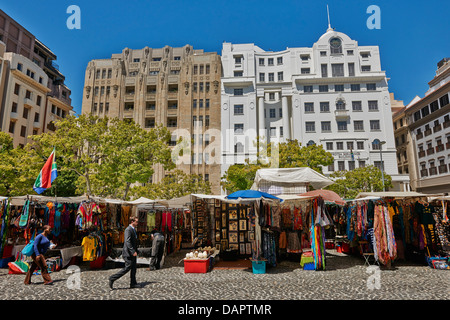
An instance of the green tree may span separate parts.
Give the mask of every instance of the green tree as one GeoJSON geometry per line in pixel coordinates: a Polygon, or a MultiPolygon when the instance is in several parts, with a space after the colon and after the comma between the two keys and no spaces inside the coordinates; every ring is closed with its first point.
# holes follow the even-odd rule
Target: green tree
{"type": "Polygon", "coordinates": [[[70,116],[55,122],[56,131],[52,133],[45,133],[38,136],[32,136],[35,143],[33,147],[40,154],[49,154],[54,146],[56,150],[56,155],[61,157],[61,163],[57,164],[59,169],[75,172],[77,176],[77,193],[86,193],[90,195],[127,198],[129,189],[132,184],[147,182],[153,173],[153,165],[160,164],[167,169],[174,168],[170,158],[171,152],[168,145],[170,134],[167,128],[159,127],[147,131],[132,121],[124,121],[116,119],[102,118],[89,114],[83,114],[78,117],[70,116]]]}
{"type": "Polygon", "coordinates": [[[184,196],[193,193],[211,194],[211,186],[209,182],[205,181],[201,175],[187,174],[181,170],[176,169],[166,175],[160,183],[148,184],[141,186],[132,187],[130,192],[135,198],[142,197],[153,199],[163,199],[168,200],[184,196]]]}
{"type": "Polygon", "coordinates": [[[13,139],[6,133],[0,131],[0,195],[7,196],[15,196],[27,194],[36,194],[32,188],[41,168],[44,164],[46,159],[44,160],[28,145],[21,147],[13,148],[13,139]]]}
{"type": "Polygon", "coordinates": [[[240,190],[245,190],[250,189],[254,181],[257,169],[264,168],[274,167],[283,168],[308,167],[322,173],[322,166],[326,166],[332,164],[334,160],[332,154],[324,150],[321,145],[316,145],[302,146],[300,142],[296,139],[281,143],[267,143],[261,138],[257,143],[259,147],[258,158],[256,162],[252,163],[247,160],[245,164],[235,164],[229,167],[222,179],[221,184],[223,188],[229,192],[234,192],[240,190]]]}
{"type": "MultiPolygon", "coordinates": [[[[361,192],[376,192],[383,191],[383,184],[381,170],[371,164],[369,166],[357,168],[350,171],[337,171],[330,175],[330,178],[336,182],[326,188],[333,191],[343,198],[353,199],[361,192]]],[[[393,187],[392,182],[392,177],[384,172],[384,182],[386,191],[389,187],[393,187]]]]}

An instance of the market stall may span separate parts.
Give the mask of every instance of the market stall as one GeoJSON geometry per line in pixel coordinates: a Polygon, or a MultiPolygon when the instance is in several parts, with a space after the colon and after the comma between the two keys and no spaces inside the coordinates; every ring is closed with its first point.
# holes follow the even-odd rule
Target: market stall
{"type": "Polygon", "coordinates": [[[360,247],[359,242],[367,242],[376,261],[388,267],[396,260],[409,260],[422,263],[438,258],[448,259],[449,239],[449,229],[445,203],[429,201],[429,195],[413,192],[374,192],[372,193],[360,193],[356,198],[348,203],[342,210],[344,216],[338,229],[343,233],[344,243],[347,243],[348,249],[355,248],[358,253],[360,247]]]}

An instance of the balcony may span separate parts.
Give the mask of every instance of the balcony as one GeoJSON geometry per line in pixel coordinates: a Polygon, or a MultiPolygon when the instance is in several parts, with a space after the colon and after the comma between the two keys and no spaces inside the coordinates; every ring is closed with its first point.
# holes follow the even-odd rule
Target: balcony
{"type": "Polygon", "coordinates": [[[420,171],[421,177],[427,177],[428,175],[428,170],[427,169],[423,169],[421,170],[420,171]]]}
{"type": "Polygon", "coordinates": [[[342,119],[349,118],[350,115],[349,110],[343,109],[345,110],[335,110],[335,117],[338,118],[342,119]]]}
{"type": "Polygon", "coordinates": [[[15,119],[16,121],[18,118],[18,113],[16,112],[11,112],[10,116],[11,120],[15,119]]]}
{"type": "Polygon", "coordinates": [[[126,93],[124,97],[124,100],[127,101],[134,101],[135,97],[134,93],[126,93]]]}
{"type": "Polygon", "coordinates": [[[126,77],[125,80],[125,85],[128,86],[134,86],[136,83],[136,78],[134,77],[126,77]]]}
{"type": "Polygon", "coordinates": [[[167,95],[168,99],[171,100],[176,100],[178,97],[178,91],[169,91],[167,95]]]}
{"type": "Polygon", "coordinates": [[[40,128],[40,122],[38,121],[34,121],[33,124],[33,128],[40,128]]]}
{"type": "Polygon", "coordinates": [[[450,127],[450,121],[446,121],[444,122],[443,123],[443,128],[445,129],[449,127],[450,127]]]}
{"type": "Polygon", "coordinates": [[[429,170],[429,174],[430,176],[437,175],[437,168],[435,167],[430,167],[429,170]]]}
{"type": "Polygon", "coordinates": [[[432,148],[428,148],[426,151],[427,155],[431,155],[435,153],[434,148],[430,147],[432,148]]]}
{"type": "Polygon", "coordinates": [[[448,172],[448,170],[447,165],[443,164],[444,165],[439,165],[438,168],[440,174],[443,174],[448,172]]]}
{"type": "Polygon", "coordinates": [[[433,131],[434,133],[438,132],[442,130],[442,125],[440,124],[438,125],[433,127],[433,131]]]}
{"type": "Polygon", "coordinates": [[[29,98],[25,97],[24,100],[24,105],[27,106],[32,107],[33,105],[33,100],[32,102],[31,98],[29,98]]]}
{"type": "Polygon", "coordinates": [[[421,152],[420,150],[418,154],[419,158],[425,157],[425,151],[423,150],[421,152]]]}
{"type": "Polygon", "coordinates": [[[446,148],[447,150],[450,149],[450,141],[446,143],[446,148]]]}
{"type": "Polygon", "coordinates": [[[425,129],[424,135],[425,133],[425,137],[426,137],[432,134],[432,130],[431,129],[427,129],[426,131],[425,129]]]}
{"type": "Polygon", "coordinates": [[[423,138],[423,133],[420,133],[416,135],[416,139],[419,140],[423,138]]]}
{"type": "Polygon", "coordinates": [[[443,144],[439,144],[434,148],[436,149],[436,153],[440,152],[445,150],[445,145],[443,144]]]}

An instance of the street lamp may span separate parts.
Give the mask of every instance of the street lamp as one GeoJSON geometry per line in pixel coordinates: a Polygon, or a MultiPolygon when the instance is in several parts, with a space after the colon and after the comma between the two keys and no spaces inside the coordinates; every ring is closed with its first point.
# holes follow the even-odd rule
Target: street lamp
{"type": "Polygon", "coordinates": [[[375,139],[374,142],[376,144],[379,146],[380,153],[381,169],[382,178],[383,192],[385,192],[385,187],[384,170],[384,165],[382,157],[382,147],[385,143],[386,145],[386,141],[380,141],[379,139],[375,139]]]}

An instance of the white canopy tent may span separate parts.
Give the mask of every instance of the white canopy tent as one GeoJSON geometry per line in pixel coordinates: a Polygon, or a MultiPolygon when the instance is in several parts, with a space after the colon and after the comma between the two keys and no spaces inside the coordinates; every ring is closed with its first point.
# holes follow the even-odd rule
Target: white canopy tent
{"type": "Polygon", "coordinates": [[[288,194],[300,194],[306,192],[309,185],[316,189],[322,189],[334,183],[333,181],[316,171],[308,167],[301,167],[297,168],[269,168],[257,170],[254,182],[250,190],[257,190],[269,193],[273,195],[288,194]]]}
{"type": "Polygon", "coordinates": [[[415,192],[404,192],[392,191],[388,191],[386,192],[363,192],[358,194],[355,199],[357,200],[361,198],[372,197],[383,198],[387,197],[396,198],[419,197],[427,197],[432,196],[426,194],[415,192]]]}

